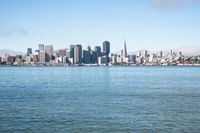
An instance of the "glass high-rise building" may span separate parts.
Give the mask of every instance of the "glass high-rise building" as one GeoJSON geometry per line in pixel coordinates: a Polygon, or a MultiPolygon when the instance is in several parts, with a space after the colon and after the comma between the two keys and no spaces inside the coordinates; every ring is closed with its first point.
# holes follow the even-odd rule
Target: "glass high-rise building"
{"type": "Polygon", "coordinates": [[[82,62],[82,46],[78,44],[78,45],[75,46],[74,51],[74,63],[77,64],[81,64],[82,62]]]}
{"type": "Polygon", "coordinates": [[[74,53],[75,45],[70,45],[70,58],[74,58],[74,53]]]}
{"type": "Polygon", "coordinates": [[[101,55],[101,47],[99,46],[95,46],[94,51],[96,51],[98,55],[99,58],[101,55]]]}
{"type": "Polygon", "coordinates": [[[106,55],[107,57],[110,53],[110,42],[108,41],[104,41],[103,44],[103,51],[106,55]]]}
{"type": "Polygon", "coordinates": [[[91,63],[91,53],[89,51],[85,50],[83,50],[83,63],[87,64],[91,63]]]}

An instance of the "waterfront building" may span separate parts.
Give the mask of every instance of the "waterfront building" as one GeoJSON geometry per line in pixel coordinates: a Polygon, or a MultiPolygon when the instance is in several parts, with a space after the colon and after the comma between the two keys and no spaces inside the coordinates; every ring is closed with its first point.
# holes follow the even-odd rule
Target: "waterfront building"
{"type": "Polygon", "coordinates": [[[136,55],[130,55],[130,63],[132,64],[136,64],[136,55]]]}
{"type": "Polygon", "coordinates": [[[44,51],[44,46],[46,45],[42,44],[39,44],[38,47],[39,52],[40,51],[44,51]]]}
{"type": "Polygon", "coordinates": [[[33,54],[33,61],[36,65],[37,62],[39,62],[39,52],[40,54],[39,50],[35,50],[35,52],[33,54]]]}
{"type": "Polygon", "coordinates": [[[58,56],[62,57],[66,56],[66,49],[59,49],[58,52],[58,56]]]}
{"type": "Polygon", "coordinates": [[[137,59],[136,57],[136,64],[142,64],[143,62],[143,58],[142,57],[138,57],[137,59]]]}
{"type": "Polygon", "coordinates": [[[39,55],[35,55],[34,53],[33,57],[33,61],[35,64],[39,62],[39,55]]]}
{"type": "Polygon", "coordinates": [[[117,54],[114,54],[112,57],[112,64],[115,65],[117,64],[117,54]]]}
{"type": "Polygon", "coordinates": [[[66,54],[67,58],[70,58],[70,49],[68,47],[66,50],[66,54]]]}
{"type": "Polygon", "coordinates": [[[91,54],[92,50],[90,46],[88,46],[87,49],[91,54]]]}
{"type": "Polygon", "coordinates": [[[98,63],[98,55],[97,51],[92,51],[91,58],[91,63],[93,64],[98,63]]]}
{"type": "Polygon", "coordinates": [[[8,55],[7,55],[3,57],[2,58],[2,62],[5,62],[6,63],[8,59],[8,55]]]}
{"type": "Polygon", "coordinates": [[[171,49],[169,52],[169,57],[172,57],[173,55],[173,51],[171,49]]]}
{"type": "Polygon", "coordinates": [[[74,58],[74,53],[75,45],[70,45],[70,58],[74,58]]]}
{"type": "Polygon", "coordinates": [[[152,63],[153,63],[155,56],[155,54],[151,54],[149,58],[149,62],[152,63]]]}
{"type": "Polygon", "coordinates": [[[100,56],[102,57],[98,57],[98,64],[101,65],[107,65],[108,60],[107,56],[100,56]]]}
{"type": "Polygon", "coordinates": [[[69,64],[74,64],[74,62],[73,58],[68,58],[69,64]]]}
{"type": "Polygon", "coordinates": [[[75,45],[70,45],[70,58],[72,58],[73,59],[73,63],[74,63],[74,53],[75,45]]]}
{"type": "Polygon", "coordinates": [[[158,54],[158,57],[161,58],[163,57],[163,52],[161,50],[158,54]]]}
{"type": "Polygon", "coordinates": [[[58,56],[58,51],[57,50],[53,50],[52,56],[52,60],[55,60],[58,56]]]}
{"type": "Polygon", "coordinates": [[[39,61],[40,63],[45,64],[46,60],[46,55],[45,51],[40,51],[39,56],[39,61]]]}
{"type": "Polygon", "coordinates": [[[126,45],[126,41],[125,39],[124,43],[123,56],[124,60],[127,56],[127,50],[126,45]]]}
{"type": "Polygon", "coordinates": [[[108,57],[110,53],[110,42],[108,41],[104,41],[103,44],[103,53],[104,51],[107,57],[108,57]]]}
{"type": "Polygon", "coordinates": [[[89,51],[85,50],[83,50],[83,63],[85,64],[89,64],[91,61],[91,55],[89,51]]]}
{"type": "Polygon", "coordinates": [[[128,64],[129,62],[129,58],[127,57],[125,58],[123,58],[123,63],[128,64]]]}
{"type": "Polygon", "coordinates": [[[99,58],[101,55],[101,47],[99,46],[95,46],[94,51],[96,51],[98,55],[99,58]]]}
{"type": "Polygon", "coordinates": [[[74,64],[81,64],[82,62],[82,46],[78,44],[78,45],[75,46],[74,53],[74,64]]]}
{"type": "Polygon", "coordinates": [[[18,61],[22,60],[22,55],[16,55],[16,60],[18,61]]]}
{"type": "Polygon", "coordinates": [[[32,48],[27,48],[27,52],[26,55],[28,56],[32,56],[32,48]]]}
{"type": "Polygon", "coordinates": [[[149,51],[145,50],[144,55],[145,58],[149,57],[148,56],[148,52],[149,51]]]}
{"type": "Polygon", "coordinates": [[[53,50],[53,46],[51,45],[45,45],[44,49],[46,54],[45,58],[45,62],[50,62],[52,60],[53,50]]]}
{"type": "Polygon", "coordinates": [[[119,63],[119,64],[123,62],[123,61],[120,55],[118,55],[117,58],[117,63],[119,63]]]}
{"type": "Polygon", "coordinates": [[[9,55],[5,58],[7,58],[7,62],[6,63],[7,65],[11,65],[15,62],[16,58],[15,56],[9,56],[9,55]]]}
{"type": "Polygon", "coordinates": [[[0,57],[0,64],[1,66],[2,58],[2,57],[0,57]]]}
{"type": "Polygon", "coordinates": [[[26,62],[27,64],[31,63],[32,59],[30,56],[26,56],[26,62]]]}
{"type": "Polygon", "coordinates": [[[61,57],[64,59],[62,59],[62,63],[65,64],[68,62],[67,57],[68,56],[61,57]]]}

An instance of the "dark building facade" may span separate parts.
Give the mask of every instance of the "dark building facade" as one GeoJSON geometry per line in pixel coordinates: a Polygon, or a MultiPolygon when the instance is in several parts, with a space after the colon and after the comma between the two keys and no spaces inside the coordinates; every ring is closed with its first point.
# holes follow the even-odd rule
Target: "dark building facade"
{"type": "Polygon", "coordinates": [[[32,48],[27,48],[27,56],[31,56],[32,54],[32,48]]]}
{"type": "Polygon", "coordinates": [[[70,45],[70,58],[74,58],[74,53],[75,45],[70,45]]]}
{"type": "Polygon", "coordinates": [[[83,63],[85,64],[89,64],[91,61],[91,55],[89,51],[85,50],[83,50],[83,63]]]}
{"type": "Polygon", "coordinates": [[[108,41],[104,41],[103,44],[103,51],[106,55],[107,57],[110,53],[110,42],[108,41]]]}
{"type": "Polygon", "coordinates": [[[101,55],[101,47],[99,46],[95,46],[94,51],[96,51],[98,55],[99,58],[101,55]]]}
{"type": "Polygon", "coordinates": [[[97,51],[92,51],[91,58],[91,63],[94,63],[92,64],[97,63],[98,63],[98,55],[97,51]]]}

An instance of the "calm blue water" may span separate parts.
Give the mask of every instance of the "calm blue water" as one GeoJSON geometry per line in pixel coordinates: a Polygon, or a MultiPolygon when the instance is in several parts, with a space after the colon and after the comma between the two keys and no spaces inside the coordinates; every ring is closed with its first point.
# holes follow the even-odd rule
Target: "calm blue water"
{"type": "Polygon", "coordinates": [[[200,132],[200,67],[0,67],[0,132],[63,132],[136,132],[140,133],[157,132],[200,132]]]}

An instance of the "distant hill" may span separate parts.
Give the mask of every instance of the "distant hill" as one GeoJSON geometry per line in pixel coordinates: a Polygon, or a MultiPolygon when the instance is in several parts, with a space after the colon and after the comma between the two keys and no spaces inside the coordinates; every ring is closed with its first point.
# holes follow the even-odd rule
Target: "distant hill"
{"type": "Polygon", "coordinates": [[[19,51],[15,51],[10,49],[0,49],[0,56],[4,56],[6,54],[13,56],[18,55],[23,55],[24,53],[19,51]]]}
{"type": "Polygon", "coordinates": [[[198,45],[194,46],[184,46],[174,50],[177,52],[180,52],[181,51],[183,55],[189,56],[193,56],[200,55],[200,46],[196,46],[198,45]]]}

